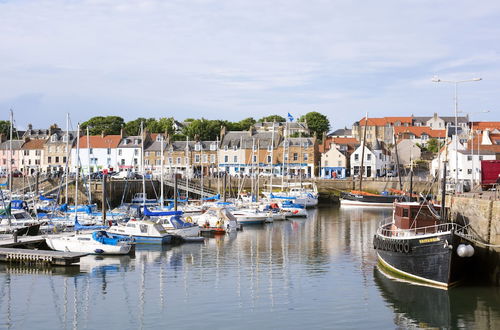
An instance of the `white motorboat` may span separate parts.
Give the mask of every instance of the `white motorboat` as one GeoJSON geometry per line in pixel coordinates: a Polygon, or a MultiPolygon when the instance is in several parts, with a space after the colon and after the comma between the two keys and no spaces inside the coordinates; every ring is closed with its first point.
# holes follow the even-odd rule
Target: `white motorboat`
{"type": "Polygon", "coordinates": [[[170,244],[174,235],[168,233],[162,225],[148,220],[140,220],[131,219],[127,223],[123,224],[120,223],[112,226],[106,231],[114,237],[123,238],[128,238],[132,237],[137,244],[170,244]]]}
{"type": "Polygon", "coordinates": [[[230,211],[225,208],[221,207],[217,207],[213,206],[215,207],[210,207],[207,211],[200,215],[192,216],[193,222],[198,224],[201,227],[215,230],[224,232],[226,230],[230,231],[237,230],[239,225],[238,220],[234,217],[230,211]]]}
{"type": "Polygon", "coordinates": [[[193,223],[191,217],[182,218],[183,212],[181,211],[151,211],[144,205],[144,215],[150,218],[150,220],[162,225],[166,230],[167,232],[183,237],[195,237],[199,236],[200,232],[200,228],[197,224],[193,223]]]}
{"type": "Polygon", "coordinates": [[[242,208],[241,209],[234,207],[229,207],[228,209],[231,213],[237,220],[239,224],[243,225],[256,224],[263,224],[270,218],[268,213],[259,211],[258,209],[242,208]]]}
{"type": "Polygon", "coordinates": [[[114,238],[105,231],[95,231],[92,233],[84,233],[82,234],[78,233],[70,236],[46,237],[46,244],[52,249],[57,251],[74,252],[94,254],[106,254],[115,255],[128,254],[132,247],[132,241],[128,239],[114,238]]]}

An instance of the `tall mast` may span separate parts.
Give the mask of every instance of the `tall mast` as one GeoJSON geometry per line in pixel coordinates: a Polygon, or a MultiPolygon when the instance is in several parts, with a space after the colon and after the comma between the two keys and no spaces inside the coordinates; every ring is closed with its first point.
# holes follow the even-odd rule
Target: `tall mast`
{"type": "Polygon", "coordinates": [[[186,176],[186,196],[186,200],[188,200],[189,194],[189,190],[188,192],[189,186],[188,170],[190,165],[189,156],[189,136],[186,136],[186,146],[185,150],[186,156],[186,164],[185,168],[187,169],[185,170],[186,176]]]}
{"type": "Polygon", "coordinates": [[[203,199],[204,191],[203,173],[203,143],[200,138],[200,154],[201,172],[201,198],[199,199],[203,199]]]}
{"type": "Polygon", "coordinates": [[[399,181],[400,188],[401,192],[403,190],[402,179],[400,173],[399,162],[399,158],[397,144],[396,138],[394,133],[393,135],[393,138],[395,150],[396,156],[396,168],[397,174],[399,181]]]}
{"type": "Polygon", "coordinates": [[[9,137],[9,165],[9,186],[10,198],[12,201],[12,146],[13,126],[13,112],[11,108],[10,111],[10,118],[9,137]]]}
{"type": "Polygon", "coordinates": [[[362,146],[361,164],[360,171],[360,175],[359,190],[362,191],[362,182],[364,171],[364,156],[366,145],[366,135],[368,119],[368,111],[366,114],[365,121],[363,137],[362,146]]]}
{"type": "Polygon", "coordinates": [[[141,125],[140,129],[141,135],[141,166],[142,180],[143,200],[143,211],[144,209],[144,208],[146,200],[146,191],[145,180],[144,161],[144,134],[143,121],[141,121],[141,125]]]}
{"type": "Polygon", "coordinates": [[[164,134],[160,135],[160,148],[161,152],[160,171],[161,169],[160,176],[161,181],[160,192],[160,204],[162,209],[164,205],[164,140],[163,135],[164,134]]]}
{"type": "Polygon", "coordinates": [[[80,125],[78,122],[77,129],[77,139],[76,160],[76,166],[75,187],[75,199],[74,197],[75,205],[75,219],[77,218],[78,192],[79,175],[80,169],[79,153],[80,149],[80,125]]]}
{"type": "Polygon", "coordinates": [[[68,189],[69,181],[68,183],[69,177],[69,162],[70,156],[69,151],[70,153],[69,144],[69,113],[67,113],[66,120],[66,165],[65,172],[66,170],[65,177],[65,202],[67,205],[68,201],[68,189]]]}
{"type": "Polygon", "coordinates": [[[281,185],[283,190],[284,185],[285,167],[285,157],[286,153],[287,135],[287,123],[285,122],[284,138],[283,145],[283,155],[282,172],[282,180],[281,185]]]}
{"type": "Polygon", "coordinates": [[[274,146],[275,132],[274,128],[275,124],[275,121],[273,121],[272,132],[271,151],[271,160],[270,164],[271,168],[270,185],[269,191],[270,195],[272,192],[273,186],[272,188],[273,182],[273,175],[274,177],[273,165],[274,157],[273,159],[274,146]]]}
{"type": "Polygon", "coordinates": [[[87,147],[88,163],[88,194],[89,204],[92,204],[91,185],[91,158],[90,154],[91,150],[90,141],[89,128],[87,125],[86,132],[87,147]]]}

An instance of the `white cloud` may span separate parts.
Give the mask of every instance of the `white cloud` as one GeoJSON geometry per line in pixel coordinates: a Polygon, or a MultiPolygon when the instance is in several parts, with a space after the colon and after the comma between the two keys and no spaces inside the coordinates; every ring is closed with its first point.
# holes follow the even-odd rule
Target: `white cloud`
{"type": "MultiPolygon", "coordinates": [[[[270,113],[287,113],[289,108],[304,113],[313,108],[327,113],[343,126],[351,123],[368,110],[394,112],[434,108],[428,99],[413,96],[434,91],[429,79],[435,74],[452,76],[468,72],[499,82],[500,28],[498,24],[500,5],[497,1],[395,1],[250,1],[236,0],[218,1],[102,0],[60,1],[39,0],[0,2],[0,87],[0,104],[7,108],[10,103],[21,111],[32,112],[41,125],[56,119],[69,109],[78,109],[74,116],[81,120],[96,114],[120,114],[129,119],[139,116],[173,115],[180,118],[200,116],[237,119],[251,115],[258,117],[270,113]],[[19,102],[26,95],[40,95],[36,111],[34,102],[19,102]],[[418,106],[405,104],[404,99],[412,99],[418,106]],[[89,107],[88,111],[77,111],[89,107]]],[[[498,103],[494,84],[482,84],[491,89],[480,91],[488,103],[498,103]]]]}

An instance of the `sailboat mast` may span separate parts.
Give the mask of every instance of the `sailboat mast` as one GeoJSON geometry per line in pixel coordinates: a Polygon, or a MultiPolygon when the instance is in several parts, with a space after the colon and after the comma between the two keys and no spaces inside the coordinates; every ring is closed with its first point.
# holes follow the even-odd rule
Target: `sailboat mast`
{"type": "MultiPolygon", "coordinates": [[[[202,142],[200,138],[200,155],[201,173],[201,180],[200,178],[201,184],[201,198],[199,199],[203,200],[204,192],[204,185],[203,176],[204,176],[203,169],[204,171],[203,162],[203,140],[202,142]]],[[[201,205],[201,202],[200,203],[201,205]]]]}
{"type": "Polygon", "coordinates": [[[92,204],[91,185],[91,158],[90,154],[91,150],[90,145],[90,141],[89,128],[87,125],[86,132],[87,145],[88,165],[88,183],[89,181],[88,190],[88,194],[89,204],[92,204]]]}
{"type": "MultiPolygon", "coordinates": [[[[77,218],[78,192],[79,175],[80,169],[80,160],[79,156],[80,146],[80,125],[78,122],[77,129],[77,138],[76,159],[76,165],[75,186],[75,199],[74,197],[75,205],[75,219],[77,218]]],[[[91,146],[87,145],[87,149],[91,146]]]]}
{"type": "Polygon", "coordinates": [[[143,211],[144,209],[144,208],[146,200],[146,191],[145,180],[144,161],[144,134],[143,121],[141,121],[140,134],[141,132],[141,165],[142,181],[143,201],[143,211]]]}
{"type": "Polygon", "coordinates": [[[272,133],[271,148],[271,160],[270,165],[271,169],[270,184],[269,192],[270,194],[272,193],[273,185],[273,178],[274,174],[273,167],[274,157],[273,159],[274,148],[275,130],[274,131],[275,125],[275,121],[273,121],[272,133]]]}
{"type": "Polygon", "coordinates": [[[362,182],[364,171],[364,156],[366,145],[366,135],[368,119],[368,111],[366,114],[365,121],[363,137],[362,146],[362,150],[360,172],[359,190],[362,191],[362,182]]]}
{"type": "Polygon", "coordinates": [[[10,198],[12,201],[12,146],[13,126],[13,112],[11,108],[10,110],[10,118],[9,137],[9,185],[10,198]]]}
{"type": "Polygon", "coordinates": [[[160,169],[160,177],[161,181],[160,186],[160,204],[162,209],[164,205],[164,139],[163,135],[160,135],[160,148],[161,152],[160,169]]]}
{"type": "Polygon", "coordinates": [[[70,153],[69,144],[69,113],[67,113],[66,120],[66,165],[65,172],[66,170],[65,177],[65,201],[66,205],[68,203],[68,199],[69,171],[69,162],[70,156],[69,151],[70,153]]]}
{"type": "Polygon", "coordinates": [[[403,190],[402,179],[400,173],[400,166],[398,150],[396,138],[394,134],[393,133],[393,138],[395,151],[396,155],[396,168],[397,174],[399,181],[400,188],[401,192],[403,190]]]}

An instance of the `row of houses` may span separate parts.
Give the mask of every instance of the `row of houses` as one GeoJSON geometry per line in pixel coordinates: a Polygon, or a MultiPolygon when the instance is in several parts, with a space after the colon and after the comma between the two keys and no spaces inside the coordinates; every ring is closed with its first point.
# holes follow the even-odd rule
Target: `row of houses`
{"type": "MultiPolygon", "coordinates": [[[[4,173],[9,170],[8,161],[12,161],[12,170],[28,174],[36,172],[62,172],[67,164],[74,171],[78,163],[85,173],[109,169],[116,171],[132,171],[158,173],[163,163],[164,171],[194,175],[215,173],[222,171],[234,175],[251,175],[257,173],[267,175],[299,175],[309,177],[320,176],[324,178],[342,178],[359,175],[363,153],[364,176],[384,176],[394,171],[397,151],[399,163],[405,167],[413,160],[419,160],[422,155],[421,149],[431,139],[444,142],[450,131],[448,117],[438,117],[435,113],[434,117],[389,117],[361,120],[354,125],[352,130],[346,128],[335,131],[319,140],[310,133],[306,123],[286,122],[257,123],[249,131],[227,131],[222,127],[219,137],[213,141],[171,141],[167,135],[145,132],[144,136],[100,135],[76,137],[76,132],[65,132],[53,124],[48,130],[38,130],[31,127],[21,135],[20,139],[0,143],[0,172],[4,173]],[[366,123],[366,144],[362,145],[362,139],[366,123]],[[362,131],[355,132],[355,127],[363,127],[362,131]],[[439,129],[447,124],[449,129],[439,129]],[[376,126],[382,123],[386,126],[376,126]]],[[[499,122],[474,122],[461,127],[461,132],[468,132],[467,137],[459,133],[459,151],[465,159],[457,165],[450,161],[449,168],[451,172],[458,170],[464,178],[478,175],[481,159],[495,159],[500,152],[498,139],[500,126],[499,122]],[[466,167],[469,158],[474,168],[466,167]]],[[[450,146],[449,153],[456,152],[450,146]]],[[[431,171],[437,170],[437,165],[431,171]]]]}

